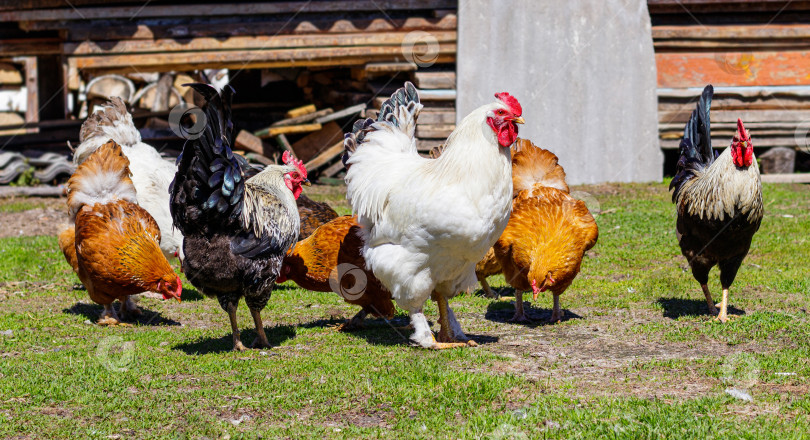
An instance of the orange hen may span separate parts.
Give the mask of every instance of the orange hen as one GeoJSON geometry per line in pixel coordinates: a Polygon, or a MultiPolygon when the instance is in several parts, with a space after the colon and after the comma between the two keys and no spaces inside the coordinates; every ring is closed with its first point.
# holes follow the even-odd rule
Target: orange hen
{"type": "Polygon", "coordinates": [[[558,298],[571,284],[578,273],[584,253],[595,245],[598,237],[598,226],[585,204],[569,195],[564,170],[557,163],[558,159],[553,153],[535,146],[529,141],[520,139],[513,153],[513,183],[515,190],[512,211],[507,227],[493,248],[507,281],[515,289],[516,309],[513,321],[528,321],[523,310],[522,292],[532,290],[535,301],[540,291],[552,291],[554,303],[551,321],[556,322],[563,318],[558,298]]]}
{"type": "Polygon", "coordinates": [[[348,303],[361,306],[361,310],[341,328],[345,330],[361,327],[367,314],[388,318],[393,318],[395,309],[390,292],[384,288],[371,271],[367,270],[365,261],[362,255],[362,240],[358,234],[359,226],[355,216],[341,216],[319,227],[307,238],[298,242],[285,258],[278,282],[282,282],[288,279],[292,280],[304,289],[323,292],[335,291],[348,303]]]}
{"type": "Polygon", "coordinates": [[[68,182],[68,208],[75,225],[59,234],[59,245],[68,262],[78,275],[93,301],[105,307],[98,324],[103,325],[115,325],[121,322],[112,304],[116,299],[121,302],[120,313],[125,319],[141,313],[129,296],[145,291],[153,291],[161,293],[165,299],[176,298],[179,302],[182,289],[181,281],[167,261],[159,246],[160,232],[156,222],[147,211],[136,204],[135,190],[130,178],[129,163],[118,144],[111,141],[102,146],[80,165],[68,182]]]}

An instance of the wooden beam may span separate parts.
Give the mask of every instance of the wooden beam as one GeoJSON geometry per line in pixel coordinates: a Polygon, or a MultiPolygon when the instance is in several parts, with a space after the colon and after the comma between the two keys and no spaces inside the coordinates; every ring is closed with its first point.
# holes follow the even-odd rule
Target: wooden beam
{"type": "Polygon", "coordinates": [[[315,123],[316,124],[309,124],[293,125],[277,127],[270,127],[258,131],[253,134],[259,137],[264,138],[273,137],[282,134],[302,133],[316,131],[321,129],[323,125],[315,123]]]}
{"type": "Polygon", "coordinates": [[[337,112],[332,113],[328,115],[322,116],[316,119],[315,122],[323,124],[332,121],[345,117],[358,113],[362,111],[366,108],[366,104],[358,104],[353,106],[348,107],[337,112]]]}
{"type": "Polygon", "coordinates": [[[309,171],[312,171],[317,169],[329,162],[336,157],[342,153],[344,148],[342,139],[341,140],[320,153],[314,158],[305,164],[305,168],[309,171]]]}
{"type": "Polygon", "coordinates": [[[316,106],[313,104],[310,104],[303,106],[292,109],[286,112],[285,116],[288,118],[294,118],[306,115],[312,113],[316,112],[316,106]]]}
{"type": "MultiPolygon", "coordinates": [[[[166,38],[194,38],[205,37],[220,38],[227,36],[284,35],[344,33],[372,33],[421,30],[431,33],[444,30],[455,31],[457,27],[456,15],[449,15],[438,20],[419,17],[397,18],[366,18],[346,17],[339,19],[314,17],[306,21],[306,25],[291,26],[289,20],[283,20],[276,17],[257,17],[248,23],[242,16],[232,22],[168,24],[164,25],[152,23],[147,24],[137,23],[127,20],[119,25],[115,23],[102,27],[80,22],[70,23],[67,41],[78,42],[89,40],[101,41],[118,40],[136,40],[143,39],[152,40],[166,38]]],[[[49,30],[65,24],[58,22],[33,22],[28,25],[35,30],[49,30]]]]}
{"type": "Polygon", "coordinates": [[[762,174],[761,177],[762,182],[769,183],[810,183],[810,173],[796,173],[794,174],[762,174]]]}
{"type": "Polygon", "coordinates": [[[810,78],[807,73],[810,69],[810,51],[788,51],[784,52],[708,52],[655,53],[658,76],[658,88],[702,87],[709,83],[715,86],[761,86],[806,85],[810,84],[810,78]]]}
{"type": "MultiPolygon", "coordinates": [[[[375,46],[373,47],[344,47],[334,48],[231,51],[191,52],[170,53],[75,57],[68,58],[70,65],[82,70],[98,70],[106,72],[134,72],[146,70],[160,72],[175,70],[179,71],[209,68],[271,68],[317,66],[340,66],[365,64],[371,59],[395,59],[402,56],[400,46],[375,46]]],[[[440,44],[440,51],[436,62],[455,62],[456,44],[440,44]]]]}
{"type": "MultiPolygon", "coordinates": [[[[209,51],[258,49],[263,50],[291,48],[308,48],[325,47],[329,48],[349,46],[374,46],[395,45],[400,47],[410,32],[388,32],[384,33],[360,33],[338,34],[237,36],[226,38],[177,38],[149,40],[90,41],[64,43],[64,53],[72,55],[106,55],[143,53],[209,51]]],[[[430,34],[440,43],[455,43],[458,34],[454,31],[434,31],[430,34]]],[[[410,63],[372,63],[365,66],[389,67],[393,65],[404,65],[410,63]]]]}
{"type": "Polygon", "coordinates": [[[127,20],[161,17],[188,17],[199,16],[202,10],[208,16],[257,15],[348,12],[385,11],[423,9],[456,9],[458,0],[356,0],[351,2],[335,1],[316,2],[306,1],[288,1],[276,2],[175,5],[90,7],[24,10],[0,12],[0,21],[48,21],[109,19],[122,18],[127,20]]]}
{"type": "Polygon", "coordinates": [[[451,71],[445,72],[424,72],[416,71],[412,75],[415,86],[421,89],[455,89],[456,83],[456,73],[451,71]]]}

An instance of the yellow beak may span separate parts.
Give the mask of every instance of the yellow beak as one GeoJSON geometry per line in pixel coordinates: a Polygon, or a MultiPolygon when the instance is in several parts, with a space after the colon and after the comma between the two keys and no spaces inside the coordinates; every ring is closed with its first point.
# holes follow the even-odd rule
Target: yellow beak
{"type": "Polygon", "coordinates": [[[311,186],[311,182],[308,179],[304,179],[302,182],[303,185],[307,186],[311,186]]]}
{"type": "Polygon", "coordinates": [[[521,117],[519,117],[514,119],[513,118],[513,122],[519,124],[525,124],[525,120],[521,117]]]}

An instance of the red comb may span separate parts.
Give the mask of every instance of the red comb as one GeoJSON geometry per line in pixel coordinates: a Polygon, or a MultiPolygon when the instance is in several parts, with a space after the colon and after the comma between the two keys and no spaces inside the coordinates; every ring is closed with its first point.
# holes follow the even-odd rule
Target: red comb
{"type": "Polygon", "coordinates": [[[307,176],[307,171],[302,161],[292,156],[289,151],[285,151],[282,156],[282,161],[287,165],[291,165],[296,167],[299,171],[299,175],[304,178],[308,177],[307,176]]]}
{"type": "Polygon", "coordinates": [[[506,92],[501,92],[494,95],[495,97],[505,103],[509,108],[512,113],[516,116],[522,116],[522,108],[520,104],[516,98],[506,92]]]}

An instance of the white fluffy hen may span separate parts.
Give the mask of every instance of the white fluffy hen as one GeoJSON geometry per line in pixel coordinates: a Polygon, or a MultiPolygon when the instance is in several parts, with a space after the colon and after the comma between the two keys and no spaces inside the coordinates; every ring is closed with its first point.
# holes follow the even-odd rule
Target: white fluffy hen
{"type": "Polygon", "coordinates": [[[122,146],[123,152],[130,161],[131,178],[137,193],[137,202],[157,221],[161,234],[160,247],[167,259],[178,257],[182,260],[182,235],[172,225],[172,219],[169,209],[169,186],[176,172],[176,166],[161,157],[159,153],[151,146],[142,142],[140,134],[136,128],[123,100],[118,97],[112,97],[100,110],[90,115],[80,129],[80,144],[74,152],[74,163],[78,166],[102,145],[111,139],[122,146]]]}
{"type": "Polygon", "coordinates": [[[521,106],[515,98],[506,93],[496,94],[496,101],[476,109],[463,120],[447,139],[443,153],[437,160],[418,156],[414,134],[417,117],[422,107],[415,87],[408,82],[384,103],[376,120],[369,119],[355,123],[353,132],[346,134],[344,161],[348,169],[346,176],[347,196],[358,218],[365,241],[363,251],[369,269],[391,292],[398,305],[409,312],[414,330],[411,340],[425,348],[447,348],[475,344],[463,332],[448,304],[448,299],[476,284],[475,266],[500,236],[508,222],[512,198],[511,157],[509,148],[518,136],[517,124],[523,123],[521,106]],[[422,311],[423,303],[431,297],[438,302],[441,327],[437,341],[422,311]]]}

